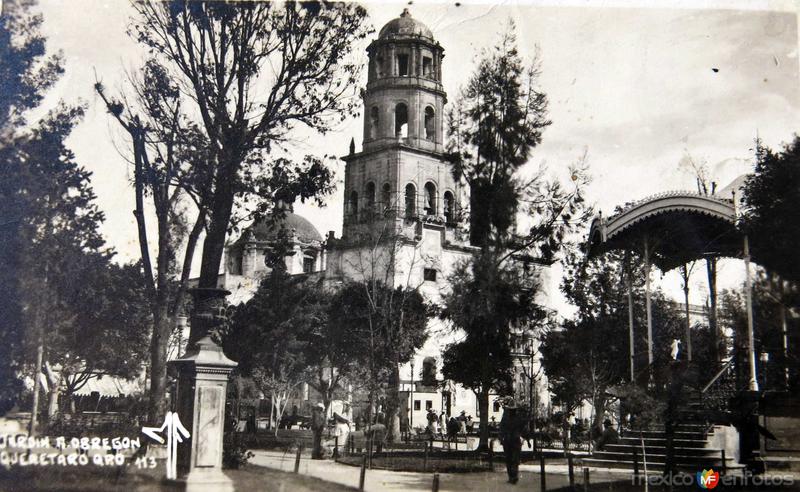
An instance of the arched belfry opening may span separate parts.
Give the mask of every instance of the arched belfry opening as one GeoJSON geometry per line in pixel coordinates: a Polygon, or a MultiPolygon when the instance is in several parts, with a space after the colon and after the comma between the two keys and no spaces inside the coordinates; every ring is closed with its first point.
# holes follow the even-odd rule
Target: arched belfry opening
{"type": "Polygon", "coordinates": [[[455,202],[453,193],[447,190],[443,195],[443,211],[446,223],[450,224],[454,222],[455,214],[455,202]]]}
{"type": "Polygon", "coordinates": [[[391,186],[389,183],[385,183],[382,188],[381,197],[382,202],[385,210],[390,210],[393,205],[391,202],[391,186]]]}
{"type": "Polygon", "coordinates": [[[415,216],[416,212],[416,187],[410,183],[406,185],[405,192],[405,217],[408,218],[415,216]]]}
{"type": "Polygon", "coordinates": [[[436,215],[437,211],[437,200],[436,187],[432,182],[426,183],[424,188],[425,192],[425,211],[426,215],[436,215]]]}
{"type": "Polygon", "coordinates": [[[398,103],[395,107],[395,136],[399,138],[408,138],[408,109],[405,103],[398,103]]]}
{"type": "Polygon", "coordinates": [[[427,140],[431,141],[435,140],[435,110],[429,106],[425,108],[424,117],[424,136],[427,140]]]}

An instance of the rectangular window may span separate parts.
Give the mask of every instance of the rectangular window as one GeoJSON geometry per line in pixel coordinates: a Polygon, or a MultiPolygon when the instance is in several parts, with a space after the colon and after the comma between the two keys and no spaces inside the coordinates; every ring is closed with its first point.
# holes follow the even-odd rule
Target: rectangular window
{"type": "Polygon", "coordinates": [[[433,405],[431,404],[434,403],[430,400],[426,400],[426,410],[428,410],[432,409],[433,405]]]}
{"type": "Polygon", "coordinates": [[[316,264],[315,258],[311,257],[304,257],[303,264],[303,272],[306,273],[311,273],[314,271],[315,267],[315,262],[316,264]]]}
{"type": "Polygon", "coordinates": [[[409,67],[408,58],[409,58],[407,54],[397,54],[397,58],[398,76],[409,76],[409,67]]]}
{"type": "Polygon", "coordinates": [[[424,281],[436,282],[437,278],[437,272],[435,269],[431,268],[425,268],[423,274],[424,272],[424,281]]]}
{"type": "Polygon", "coordinates": [[[422,66],[423,72],[423,76],[426,77],[432,77],[432,59],[429,57],[423,57],[422,66]]]}
{"type": "Polygon", "coordinates": [[[414,400],[414,410],[417,411],[421,409],[421,401],[419,400],[414,400]]]}
{"type": "Polygon", "coordinates": [[[499,412],[500,410],[500,403],[499,401],[495,401],[493,404],[493,411],[495,412],[499,412]]]}

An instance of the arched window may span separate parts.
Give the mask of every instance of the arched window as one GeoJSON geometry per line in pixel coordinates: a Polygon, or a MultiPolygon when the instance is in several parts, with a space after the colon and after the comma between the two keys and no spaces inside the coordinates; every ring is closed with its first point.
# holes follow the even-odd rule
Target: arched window
{"type": "Polygon", "coordinates": [[[424,117],[424,123],[425,139],[432,141],[435,139],[435,117],[434,109],[429,106],[425,108],[424,117]]]}
{"type": "Polygon", "coordinates": [[[436,215],[436,188],[434,184],[430,182],[426,183],[424,188],[425,192],[425,204],[424,202],[425,213],[428,215],[436,215]]]}
{"type": "Polygon", "coordinates": [[[446,223],[454,223],[454,211],[455,207],[454,198],[453,194],[449,191],[446,191],[443,196],[443,202],[444,214],[446,223]]]}
{"type": "Polygon", "coordinates": [[[353,221],[358,221],[358,194],[356,191],[352,191],[350,195],[350,211],[353,221]]]}
{"type": "Polygon", "coordinates": [[[391,198],[391,187],[389,183],[385,183],[382,188],[382,194],[381,198],[384,210],[388,210],[392,207],[391,198]]]}
{"type": "Polygon", "coordinates": [[[414,216],[416,212],[416,206],[415,202],[416,198],[416,192],[414,184],[409,183],[405,189],[405,215],[408,219],[414,216]]]}
{"type": "Polygon", "coordinates": [[[408,135],[408,111],[407,106],[403,103],[398,103],[395,108],[395,136],[401,138],[406,138],[408,135]]]}
{"type": "Polygon", "coordinates": [[[366,193],[365,197],[366,201],[366,207],[368,215],[373,214],[375,210],[376,187],[374,182],[369,182],[366,186],[366,193]]]}
{"type": "Polygon", "coordinates": [[[369,134],[371,139],[378,138],[379,134],[379,107],[372,107],[370,114],[370,125],[369,134]]]}

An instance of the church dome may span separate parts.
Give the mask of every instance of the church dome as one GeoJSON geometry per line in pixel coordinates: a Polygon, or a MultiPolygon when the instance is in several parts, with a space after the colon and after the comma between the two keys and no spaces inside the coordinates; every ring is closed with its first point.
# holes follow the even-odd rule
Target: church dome
{"type": "Polygon", "coordinates": [[[242,237],[243,238],[247,237],[251,232],[257,241],[269,241],[276,240],[280,231],[285,228],[287,235],[294,233],[299,241],[305,243],[318,242],[322,242],[323,238],[317,229],[305,218],[292,212],[287,212],[282,220],[271,223],[265,220],[260,221],[255,223],[246,230],[242,237]]]}
{"type": "Polygon", "coordinates": [[[395,36],[420,36],[433,40],[433,35],[431,30],[424,24],[412,18],[408,9],[404,9],[400,17],[394,19],[388,22],[380,31],[379,36],[381,39],[395,36]]]}

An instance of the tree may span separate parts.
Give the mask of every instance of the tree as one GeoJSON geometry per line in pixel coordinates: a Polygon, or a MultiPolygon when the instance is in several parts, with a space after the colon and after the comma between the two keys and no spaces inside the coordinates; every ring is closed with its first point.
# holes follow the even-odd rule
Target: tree
{"type": "Polygon", "coordinates": [[[776,152],[764,146],[760,141],[756,141],[756,160],[754,173],[747,179],[743,191],[744,213],[742,227],[748,236],[752,253],[758,263],[788,281],[800,282],[800,268],[796,259],[796,246],[800,240],[800,214],[796,206],[800,197],[800,137],[796,135],[792,142],[784,146],[780,152],[776,152]]]}
{"type": "Polygon", "coordinates": [[[208,160],[208,143],[197,127],[185,116],[179,87],[170,80],[165,69],[152,59],[145,63],[139,77],[130,81],[136,95],[132,102],[108,97],[102,84],[98,81],[94,87],[109,112],[130,138],[135,196],[134,215],[136,219],[141,261],[152,320],[152,326],[149,344],[149,389],[148,420],[157,422],[166,411],[167,353],[170,336],[177,326],[176,319],[182,312],[196,246],[206,224],[207,212],[205,189],[211,184],[205,168],[208,160]],[[156,222],[156,258],[152,260],[146,205],[147,198],[151,200],[156,222]],[[195,204],[194,218],[190,218],[191,209],[184,204],[188,200],[195,204]],[[182,246],[183,257],[178,266],[178,255],[182,246]]]}
{"type": "Polygon", "coordinates": [[[399,367],[406,364],[427,339],[427,322],[433,312],[418,290],[404,286],[392,287],[375,278],[370,282],[350,281],[339,288],[331,302],[330,319],[331,326],[363,361],[368,376],[367,381],[369,396],[368,419],[371,423],[379,384],[386,381],[389,390],[386,413],[388,436],[390,440],[399,438],[399,367]]]}
{"type": "Polygon", "coordinates": [[[529,272],[517,262],[497,264],[495,255],[480,252],[472,261],[461,263],[449,277],[450,290],[443,295],[443,309],[441,316],[466,333],[465,339],[447,346],[444,355],[443,372],[446,378],[456,381],[475,392],[479,405],[481,432],[481,446],[488,445],[488,418],[490,393],[508,394],[513,392],[511,381],[514,361],[511,348],[512,327],[529,327],[546,319],[546,311],[536,303],[535,298],[539,290],[536,282],[530,280],[529,272]]]}
{"type": "MultiPolygon", "coordinates": [[[[149,417],[155,422],[165,410],[167,346],[178,316],[183,312],[185,296],[197,245],[202,233],[208,230],[215,186],[215,155],[203,128],[186,115],[188,104],[179,84],[173,80],[168,69],[154,57],[146,61],[139,74],[128,81],[134,94],[133,98],[108,96],[100,81],[94,86],[109,112],[127,134],[131,145],[131,159],[134,165],[135,210],[141,257],[147,276],[154,322],[150,347],[150,391],[149,417]],[[146,203],[148,197],[152,203],[156,224],[156,262],[151,261],[151,245],[148,235],[146,203]],[[176,261],[182,251],[180,264],[176,261]]],[[[258,206],[261,210],[274,201],[294,202],[298,197],[303,199],[326,194],[330,188],[331,173],[321,160],[312,156],[307,156],[298,164],[282,158],[260,164],[258,177],[248,176],[249,185],[264,201],[258,206]]]]}
{"type": "MultiPolygon", "coordinates": [[[[800,324],[796,318],[785,316],[786,296],[782,295],[780,286],[771,281],[767,275],[760,275],[757,279],[753,287],[754,348],[756,356],[757,372],[762,390],[791,391],[797,388],[797,375],[800,370],[797,357],[793,355],[798,345],[797,328],[800,324]],[[763,353],[769,354],[769,359],[765,365],[759,356],[763,353]]],[[[733,333],[734,341],[732,355],[738,388],[745,388],[749,378],[747,322],[747,312],[743,289],[723,291],[720,319],[726,329],[733,333]]]]}
{"type": "Polygon", "coordinates": [[[36,2],[32,0],[5,0],[3,8],[3,14],[0,18],[0,135],[7,134],[12,128],[24,125],[26,111],[38,107],[48,90],[58,79],[63,72],[62,56],[58,54],[46,56],[46,40],[41,33],[43,18],[40,14],[34,14],[30,11],[36,2]]]}
{"type": "Polygon", "coordinates": [[[478,392],[481,434],[480,447],[488,447],[488,408],[490,391],[506,391],[501,383],[510,377],[511,329],[528,329],[545,317],[536,302],[537,282],[526,282],[524,277],[536,278],[535,265],[550,264],[567,237],[590,214],[583,206],[582,189],[587,180],[581,164],[570,168],[571,187],[567,188],[557,180],[548,180],[543,166],[531,177],[522,179],[520,171],[529,160],[533,150],[541,141],[543,129],[550,124],[546,114],[548,98],[538,88],[540,65],[536,56],[528,65],[524,64],[517,49],[513,24],[493,49],[484,51],[475,71],[448,114],[449,139],[448,148],[456,179],[466,181],[470,189],[470,241],[481,250],[449,278],[453,291],[446,295],[444,315],[456,329],[464,332],[463,344],[472,344],[475,348],[451,346],[444,371],[478,392]],[[525,215],[524,233],[518,233],[517,213],[525,215]],[[478,356],[480,363],[465,360],[456,365],[459,356],[478,356]],[[478,374],[464,374],[456,366],[479,370],[478,374]]]}
{"type": "Polygon", "coordinates": [[[518,181],[516,173],[528,160],[531,150],[540,143],[543,129],[551,123],[547,118],[547,97],[537,89],[540,70],[538,56],[526,68],[517,50],[514,28],[512,23],[493,49],[484,51],[474,74],[447,115],[450,137],[447,148],[453,155],[455,176],[466,181],[470,188],[470,236],[472,244],[482,246],[509,233],[515,223],[515,214],[526,187],[518,181]]]}
{"type": "MultiPolygon", "coordinates": [[[[273,204],[272,198],[283,198],[278,190],[262,190],[263,170],[271,165],[274,175],[292,169],[292,161],[271,156],[285,148],[295,127],[302,126],[321,134],[331,128],[331,123],[352,114],[359,102],[351,94],[358,77],[358,65],[350,60],[354,43],[365,38],[369,31],[364,25],[366,13],[362,7],[348,3],[305,3],[217,2],[174,0],[168,2],[148,1],[133,4],[139,16],[132,29],[138,41],[151,50],[192,103],[190,114],[198,114],[198,126],[211,144],[207,175],[211,186],[207,189],[208,223],[203,246],[199,287],[215,288],[225,241],[237,200],[243,207],[255,196],[266,198],[253,207],[262,212],[273,204]]],[[[309,176],[325,174],[323,160],[309,157],[309,176]]],[[[301,196],[306,199],[318,195],[319,189],[307,189],[301,196]]],[[[192,333],[191,339],[199,338],[197,333],[192,333]]]]}
{"type": "Polygon", "coordinates": [[[110,257],[104,254],[77,252],[71,254],[61,249],[64,258],[53,278],[57,277],[57,302],[49,316],[52,321],[48,328],[44,368],[49,388],[48,417],[59,413],[59,399],[61,395],[71,396],[93,378],[108,376],[132,379],[140,375],[146,357],[150,320],[143,274],[139,265],[118,266],[110,262],[110,257]]]}
{"type": "Polygon", "coordinates": [[[3,284],[7,290],[0,300],[0,323],[4,328],[0,333],[0,414],[12,408],[22,387],[21,381],[16,376],[24,361],[21,357],[24,332],[22,326],[24,301],[17,286],[17,275],[24,249],[22,230],[25,225],[24,216],[27,204],[26,199],[19,193],[14,180],[9,178],[19,156],[17,146],[28,138],[23,130],[27,111],[38,106],[48,90],[63,72],[62,59],[59,54],[46,56],[46,41],[40,32],[43,18],[30,12],[35,2],[31,0],[8,0],[3,3],[3,12],[0,16],[0,172],[3,176],[0,180],[0,268],[3,272],[3,284]]]}
{"type": "MultiPolygon", "coordinates": [[[[75,288],[70,279],[63,275],[71,261],[79,261],[83,255],[99,255],[109,257],[111,253],[104,249],[104,242],[97,230],[103,216],[94,203],[94,195],[90,185],[90,173],[77,164],[71,151],[65,147],[64,141],[83,112],[82,108],[70,108],[62,106],[48,114],[30,134],[15,139],[16,146],[7,150],[2,179],[4,199],[10,203],[9,211],[18,222],[15,240],[9,245],[15,249],[10,289],[17,289],[27,346],[36,351],[32,365],[34,377],[43,366],[47,338],[45,329],[57,328],[58,323],[68,323],[70,317],[60,315],[57,309],[66,290],[75,288]]],[[[38,376],[34,385],[34,407],[38,406],[38,376]]],[[[31,427],[35,429],[36,419],[32,419],[31,427]]]]}
{"type": "MultiPolygon", "coordinates": [[[[559,323],[546,333],[541,344],[542,363],[555,399],[563,404],[567,414],[585,401],[591,403],[595,412],[591,428],[601,431],[607,405],[620,394],[620,390],[630,379],[628,362],[630,353],[628,279],[632,281],[630,285],[634,328],[634,353],[640,355],[635,362],[639,369],[646,366],[646,337],[641,327],[646,326],[646,312],[643,304],[645,267],[642,259],[629,253],[613,251],[595,258],[586,259],[582,251],[572,251],[567,256],[561,289],[570,303],[578,309],[575,316],[559,323]]],[[[652,300],[654,361],[657,367],[667,367],[671,358],[670,350],[672,339],[682,339],[687,321],[677,307],[660,292],[655,292],[652,300]]],[[[707,367],[715,362],[709,329],[705,327],[700,333],[696,327],[694,335],[696,350],[693,360],[700,367],[707,367]]],[[[667,371],[657,372],[654,382],[658,394],[664,395],[663,388],[672,379],[667,371]]],[[[646,374],[640,370],[637,375],[646,374]]]]}
{"type": "MultiPolygon", "coordinates": [[[[629,313],[627,276],[633,279],[632,289],[638,299],[642,296],[643,277],[644,271],[641,261],[632,260],[627,254],[617,252],[609,253],[597,258],[586,260],[582,251],[572,249],[564,261],[565,273],[561,288],[568,301],[578,309],[574,318],[565,320],[544,336],[542,347],[542,363],[553,393],[565,408],[565,413],[569,414],[584,401],[591,402],[595,412],[591,428],[601,430],[608,400],[612,398],[609,389],[629,379],[629,346],[628,339],[629,313]]],[[[641,309],[634,309],[641,322],[641,309]]]]}
{"type": "Polygon", "coordinates": [[[307,365],[314,362],[306,359],[304,334],[312,328],[309,324],[319,309],[318,303],[324,301],[317,294],[318,290],[304,286],[304,278],[293,278],[281,269],[274,269],[262,282],[253,298],[236,309],[228,329],[221,336],[222,349],[240,362],[237,371],[246,376],[251,377],[261,392],[271,397],[275,430],[292,395],[305,380],[307,365]]]}
{"type": "MultiPolygon", "coordinates": [[[[720,329],[717,319],[718,310],[717,275],[717,256],[706,256],[705,262],[709,291],[709,326],[711,331],[715,336],[712,345],[715,354],[714,365],[720,366],[727,350],[724,333],[720,329]]],[[[698,194],[707,196],[716,192],[716,184],[712,179],[711,171],[705,159],[696,160],[687,152],[681,160],[678,166],[684,168],[695,177],[698,194]]],[[[684,288],[687,317],[689,308],[688,295],[688,284],[694,262],[683,266],[682,274],[684,281],[684,288]]]]}

